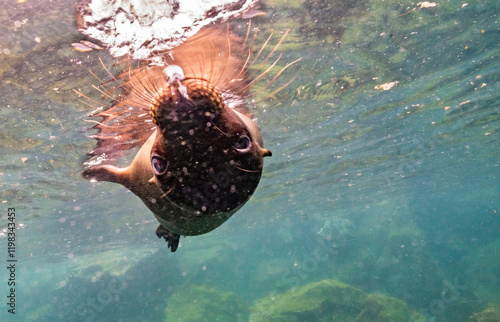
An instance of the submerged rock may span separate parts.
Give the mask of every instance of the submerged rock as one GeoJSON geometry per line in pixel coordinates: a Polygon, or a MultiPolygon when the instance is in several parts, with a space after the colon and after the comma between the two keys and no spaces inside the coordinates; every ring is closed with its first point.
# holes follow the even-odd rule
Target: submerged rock
{"type": "Polygon", "coordinates": [[[169,301],[166,311],[166,321],[234,321],[245,320],[249,317],[247,308],[239,298],[233,292],[224,292],[205,286],[200,286],[189,283],[186,283],[179,287],[177,291],[172,296],[169,301]]]}
{"type": "Polygon", "coordinates": [[[416,318],[420,315],[415,314],[411,320],[412,314],[407,304],[399,299],[380,294],[370,294],[367,298],[363,309],[360,314],[356,317],[356,321],[416,321],[420,320],[424,321],[423,317],[421,318],[416,318]]]}
{"type": "Polygon", "coordinates": [[[413,321],[425,320],[422,316],[411,311],[406,303],[398,299],[380,294],[367,294],[352,286],[336,280],[324,280],[319,282],[314,282],[298,288],[290,290],[278,296],[261,299],[251,308],[250,321],[304,321],[308,320],[321,321],[413,321]]]}
{"type": "Polygon", "coordinates": [[[500,321],[500,306],[496,304],[490,303],[489,303],[487,307],[481,312],[475,313],[470,316],[468,321],[471,322],[491,322],[500,321]]]}
{"type": "Polygon", "coordinates": [[[464,257],[463,261],[468,278],[465,282],[465,287],[469,288],[479,300],[486,302],[493,302],[495,303],[500,301],[500,294],[498,290],[500,286],[500,257],[497,255],[500,254],[500,239],[499,239],[484,246],[477,248],[464,257]]]}
{"type": "Polygon", "coordinates": [[[296,289],[290,290],[278,296],[259,300],[251,310],[250,321],[266,321],[270,320],[275,321],[312,320],[330,320],[333,318],[342,319],[354,319],[360,310],[357,307],[362,303],[366,301],[366,295],[362,291],[347,284],[333,280],[323,280],[325,281],[311,283],[296,289]]]}

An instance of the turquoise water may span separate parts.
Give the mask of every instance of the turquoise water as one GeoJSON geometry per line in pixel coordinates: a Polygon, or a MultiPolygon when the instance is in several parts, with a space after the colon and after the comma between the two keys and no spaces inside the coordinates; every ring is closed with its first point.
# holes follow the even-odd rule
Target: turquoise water
{"type": "MultiPolygon", "coordinates": [[[[98,58],[111,67],[113,60],[105,51],[73,52],[71,43],[84,39],[74,24],[73,1],[27,1],[21,4],[3,0],[0,15],[0,124],[0,206],[2,214],[0,243],[2,266],[7,266],[7,210],[16,208],[16,315],[9,314],[2,303],[0,317],[15,321],[103,321],[222,320],[276,320],[278,302],[288,320],[349,320],[365,309],[364,321],[377,320],[360,297],[343,297],[349,306],[318,287],[315,297],[300,295],[312,282],[335,280],[351,285],[366,295],[381,294],[407,303],[406,320],[463,321],[488,309],[500,317],[500,137],[500,4],[496,1],[441,1],[430,7],[408,1],[263,1],[260,9],[268,14],[252,19],[252,26],[260,28],[256,43],[262,43],[272,31],[275,44],[287,28],[291,30],[278,51],[282,53],[281,64],[303,58],[283,75],[282,83],[296,77],[286,89],[256,105],[253,111],[262,130],[266,148],[273,152],[273,157],[266,158],[263,177],[253,198],[223,226],[203,236],[182,238],[178,251],[172,254],[155,235],[156,220],[138,198],[120,186],[111,183],[91,184],[80,177],[86,152],[95,145],[85,134],[87,114],[93,109],[78,100],[74,88],[98,100],[101,96],[90,85],[99,83],[88,71],[107,77],[98,58]],[[294,291],[299,303],[314,302],[306,315],[290,299],[294,291]]],[[[2,302],[8,295],[8,270],[0,269],[2,302]]],[[[248,21],[233,21],[239,33],[245,34],[248,21]]],[[[401,319],[385,316],[379,321],[401,319]]]]}

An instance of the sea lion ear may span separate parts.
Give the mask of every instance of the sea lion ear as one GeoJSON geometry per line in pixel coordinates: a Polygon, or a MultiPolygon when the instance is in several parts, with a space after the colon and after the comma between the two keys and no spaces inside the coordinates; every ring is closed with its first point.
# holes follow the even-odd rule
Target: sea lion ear
{"type": "Polygon", "coordinates": [[[84,178],[91,181],[105,181],[119,183],[123,183],[124,169],[116,167],[112,165],[96,165],[98,166],[93,166],[83,171],[81,175],[84,178]]]}

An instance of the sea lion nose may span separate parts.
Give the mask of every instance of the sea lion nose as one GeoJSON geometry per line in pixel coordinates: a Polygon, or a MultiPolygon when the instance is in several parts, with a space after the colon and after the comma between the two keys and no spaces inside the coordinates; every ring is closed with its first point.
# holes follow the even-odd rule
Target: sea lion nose
{"type": "Polygon", "coordinates": [[[189,99],[187,92],[187,88],[181,82],[186,79],[183,70],[180,66],[176,65],[168,65],[163,71],[167,82],[171,86],[172,96],[175,96],[177,91],[180,95],[180,98],[189,99]]]}
{"type": "Polygon", "coordinates": [[[170,84],[179,82],[185,79],[185,76],[183,71],[181,67],[177,65],[168,65],[163,71],[163,72],[168,83],[170,84]]]}

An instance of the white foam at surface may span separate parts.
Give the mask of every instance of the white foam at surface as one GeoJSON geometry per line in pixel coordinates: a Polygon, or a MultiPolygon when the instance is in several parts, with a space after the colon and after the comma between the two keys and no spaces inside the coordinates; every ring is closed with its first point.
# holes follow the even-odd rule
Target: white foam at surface
{"type": "Polygon", "coordinates": [[[171,0],[90,0],[83,11],[81,10],[83,19],[87,28],[81,31],[87,35],[106,44],[110,53],[116,57],[127,55],[134,59],[142,59],[153,58],[157,52],[172,49],[197,32],[204,26],[218,20],[224,20],[243,13],[256,4],[257,0],[171,0]]]}

